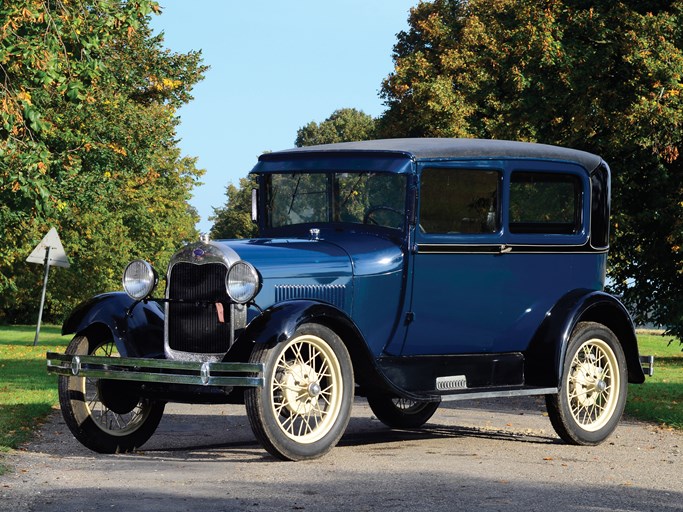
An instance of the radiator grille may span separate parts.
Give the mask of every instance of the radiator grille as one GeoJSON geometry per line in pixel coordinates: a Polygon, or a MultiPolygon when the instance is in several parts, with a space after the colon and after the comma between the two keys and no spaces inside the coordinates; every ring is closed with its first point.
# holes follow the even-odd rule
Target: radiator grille
{"type": "Polygon", "coordinates": [[[343,310],[344,303],[345,289],[345,285],[281,285],[275,287],[275,298],[276,302],[280,302],[295,299],[315,299],[329,303],[343,310]]]}
{"type": "Polygon", "coordinates": [[[230,312],[230,302],[225,289],[225,277],[228,269],[222,264],[214,263],[198,265],[182,262],[173,266],[169,279],[169,298],[206,302],[202,304],[192,303],[169,303],[168,326],[168,343],[171,350],[193,353],[224,353],[229,349],[231,337],[230,312]],[[223,323],[219,322],[219,316],[216,303],[223,303],[223,323]]]}

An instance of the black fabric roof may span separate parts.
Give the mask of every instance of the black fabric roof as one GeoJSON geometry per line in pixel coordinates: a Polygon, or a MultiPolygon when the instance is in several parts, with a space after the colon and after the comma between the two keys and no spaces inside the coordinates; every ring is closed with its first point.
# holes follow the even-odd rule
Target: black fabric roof
{"type": "Polygon", "coordinates": [[[603,161],[599,156],[579,150],[548,145],[532,143],[498,140],[439,138],[403,138],[352,142],[295,148],[261,155],[259,160],[264,161],[280,160],[292,154],[331,153],[354,153],[377,152],[401,154],[420,160],[451,158],[528,158],[569,161],[578,163],[591,172],[603,161]]]}

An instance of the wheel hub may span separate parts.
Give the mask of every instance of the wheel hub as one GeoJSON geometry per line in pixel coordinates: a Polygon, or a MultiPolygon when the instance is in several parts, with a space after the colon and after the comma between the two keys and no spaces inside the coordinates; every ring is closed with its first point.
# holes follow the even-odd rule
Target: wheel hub
{"type": "Polygon", "coordinates": [[[309,365],[302,363],[298,363],[291,366],[285,374],[283,379],[284,389],[283,397],[286,408],[292,413],[297,415],[308,414],[317,407],[317,399],[322,391],[317,374],[309,365]]]}
{"type": "Polygon", "coordinates": [[[575,393],[580,404],[584,407],[594,405],[598,396],[607,388],[606,382],[600,378],[603,372],[602,368],[590,363],[582,363],[576,370],[573,375],[575,386],[575,393]]]}
{"type": "Polygon", "coordinates": [[[308,389],[307,389],[309,396],[313,398],[318,396],[321,392],[321,388],[318,382],[313,382],[308,385],[308,389]]]}

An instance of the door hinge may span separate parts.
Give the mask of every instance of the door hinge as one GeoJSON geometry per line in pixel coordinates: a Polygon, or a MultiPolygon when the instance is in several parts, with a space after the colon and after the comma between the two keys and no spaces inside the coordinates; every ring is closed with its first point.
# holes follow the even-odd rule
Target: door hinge
{"type": "Polygon", "coordinates": [[[408,312],[406,313],[405,322],[407,324],[413,322],[415,316],[414,312],[408,312]]]}

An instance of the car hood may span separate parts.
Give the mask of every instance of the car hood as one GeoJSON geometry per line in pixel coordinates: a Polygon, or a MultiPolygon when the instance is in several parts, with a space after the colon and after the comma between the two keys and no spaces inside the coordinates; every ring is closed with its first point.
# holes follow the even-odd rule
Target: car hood
{"type": "Polygon", "coordinates": [[[272,278],[312,277],[321,279],[348,276],[363,276],[387,274],[401,270],[403,263],[403,252],[396,243],[376,236],[353,233],[340,234],[318,240],[294,238],[284,238],[216,241],[229,247],[236,252],[241,259],[254,265],[265,279],[272,278]]]}

